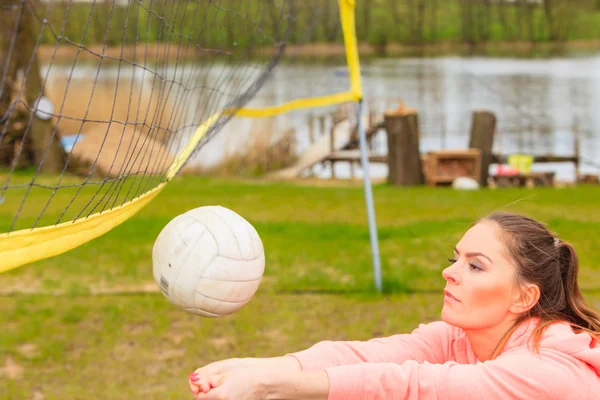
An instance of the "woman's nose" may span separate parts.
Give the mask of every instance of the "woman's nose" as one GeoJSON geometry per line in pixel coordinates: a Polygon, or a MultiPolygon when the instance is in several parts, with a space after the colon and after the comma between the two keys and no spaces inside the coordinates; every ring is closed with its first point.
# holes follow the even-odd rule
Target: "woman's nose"
{"type": "Polygon", "coordinates": [[[442,275],[445,280],[450,281],[454,283],[458,283],[459,279],[458,278],[458,265],[457,263],[453,263],[453,264],[449,266],[442,271],[442,275]]]}

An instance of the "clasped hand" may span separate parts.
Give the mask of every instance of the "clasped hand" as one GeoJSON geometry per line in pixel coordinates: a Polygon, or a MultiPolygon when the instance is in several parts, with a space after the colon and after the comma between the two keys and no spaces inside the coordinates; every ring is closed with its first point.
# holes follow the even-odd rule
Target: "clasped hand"
{"type": "Polygon", "coordinates": [[[276,373],[274,370],[262,368],[252,368],[234,360],[227,360],[214,363],[198,369],[189,375],[189,381],[190,389],[195,399],[214,400],[260,400],[265,398],[266,392],[266,385],[264,385],[264,379],[266,375],[276,373]]]}

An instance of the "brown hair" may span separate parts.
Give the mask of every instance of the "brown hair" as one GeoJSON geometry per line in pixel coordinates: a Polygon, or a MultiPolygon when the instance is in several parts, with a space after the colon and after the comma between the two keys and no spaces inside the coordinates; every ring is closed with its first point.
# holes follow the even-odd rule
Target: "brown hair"
{"type": "Polygon", "coordinates": [[[494,352],[492,358],[497,357],[512,334],[521,323],[533,317],[539,318],[539,324],[533,332],[534,349],[539,352],[539,345],[545,330],[554,322],[568,322],[575,331],[586,331],[599,341],[600,337],[600,315],[588,307],[581,293],[578,283],[579,260],[574,248],[569,244],[557,238],[541,223],[531,218],[518,214],[503,212],[495,212],[478,221],[490,221],[496,223],[502,231],[508,254],[517,267],[516,278],[518,283],[529,283],[537,285],[540,290],[540,298],[536,305],[519,317],[512,328],[506,333],[494,352]]]}

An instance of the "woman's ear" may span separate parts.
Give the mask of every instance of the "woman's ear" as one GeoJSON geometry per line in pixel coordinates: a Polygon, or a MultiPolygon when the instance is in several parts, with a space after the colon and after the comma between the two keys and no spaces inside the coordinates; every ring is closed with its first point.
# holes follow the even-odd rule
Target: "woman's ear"
{"type": "Polygon", "coordinates": [[[540,290],[538,286],[534,284],[525,284],[520,287],[520,294],[517,298],[513,303],[511,307],[510,311],[515,314],[522,314],[529,311],[532,308],[538,303],[540,296],[540,290]]]}

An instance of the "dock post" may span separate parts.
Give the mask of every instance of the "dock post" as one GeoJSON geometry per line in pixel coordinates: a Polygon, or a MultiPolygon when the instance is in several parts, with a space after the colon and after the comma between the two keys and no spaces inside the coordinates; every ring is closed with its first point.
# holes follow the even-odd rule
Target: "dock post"
{"type": "Polygon", "coordinates": [[[412,185],[423,185],[425,181],[419,146],[419,130],[418,115],[415,109],[404,109],[402,106],[399,110],[389,111],[384,114],[385,127],[387,132],[388,148],[388,183],[395,185],[409,186],[412,185]]]}
{"type": "Polygon", "coordinates": [[[480,184],[482,187],[487,186],[489,171],[489,165],[491,164],[493,157],[492,151],[493,147],[494,135],[496,128],[496,117],[492,112],[481,110],[473,113],[472,125],[471,127],[469,148],[479,149],[481,152],[481,163],[480,184]]]}

